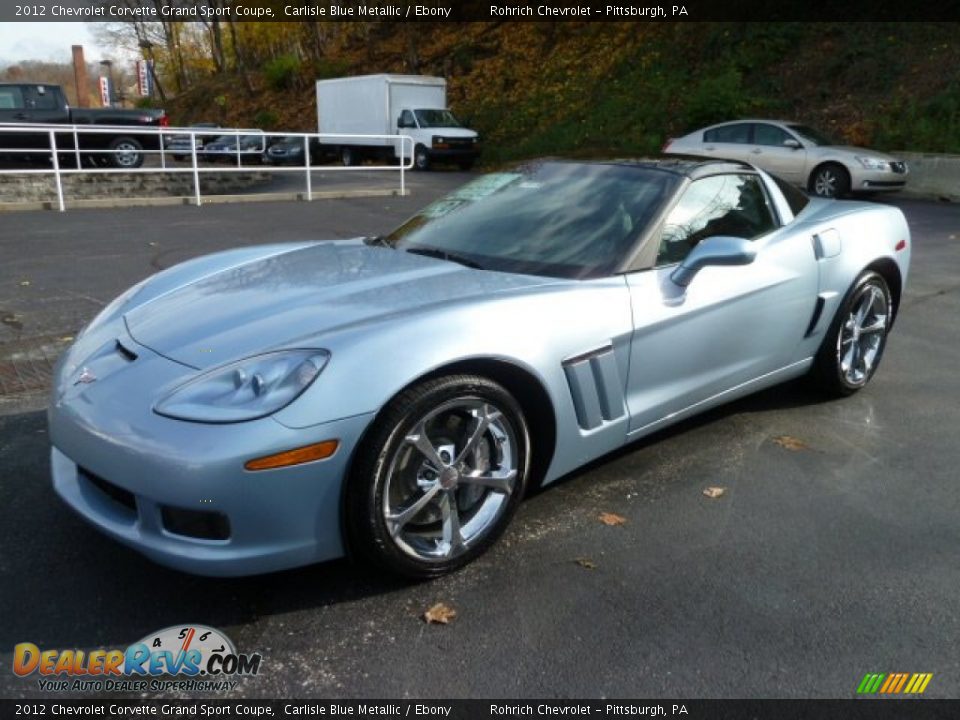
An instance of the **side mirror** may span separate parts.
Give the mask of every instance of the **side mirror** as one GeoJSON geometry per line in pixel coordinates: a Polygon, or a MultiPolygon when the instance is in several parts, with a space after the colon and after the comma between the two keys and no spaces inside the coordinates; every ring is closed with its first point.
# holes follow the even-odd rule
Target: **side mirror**
{"type": "Polygon", "coordinates": [[[802,146],[800,142],[793,138],[789,138],[783,141],[783,146],[789,148],[796,150],[801,148],[802,146]]]}
{"type": "Polygon", "coordinates": [[[701,241],[687,256],[680,266],[674,270],[670,277],[675,284],[682,287],[687,287],[699,271],[708,266],[730,266],[750,264],[755,259],[756,249],[752,242],[746,239],[727,236],[714,236],[701,241]]]}

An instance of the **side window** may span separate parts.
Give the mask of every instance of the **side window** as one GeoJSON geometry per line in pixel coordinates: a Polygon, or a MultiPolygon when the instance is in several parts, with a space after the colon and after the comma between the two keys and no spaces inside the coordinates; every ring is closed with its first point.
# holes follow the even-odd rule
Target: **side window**
{"type": "Polygon", "coordinates": [[[409,128],[415,128],[416,124],[415,119],[413,113],[409,110],[404,110],[401,114],[401,126],[409,128]]]}
{"type": "Polygon", "coordinates": [[[22,109],[25,107],[22,93],[20,88],[16,86],[0,86],[0,110],[5,109],[22,109]]]}
{"type": "Polygon", "coordinates": [[[754,143],[759,145],[772,146],[778,146],[782,147],[784,142],[791,137],[781,129],[775,126],[766,124],[754,124],[754,143]]]}
{"type": "Polygon", "coordinates": [[[667,217],[662,229],[656,266],[662,266],[681,262],[700,241],[713,236],[729,236],[752,239],[762,236],[778,226],[759,177],[752,175],[727,174],[709,177],[693,182],[667,217]]]}
{"type": "Polygon", "coordinates": [[[42,86],[26,87],[24,93],[25,104],[27,108],[35,110],[53,110],[57,109],[57,103],[55,95],[45,87],[42,86]]]}
{"type": "Polygon", "coordinates": [[[733,143],[745,144],[750,142],[750,125],[745,123],[733,124],[714,128],[705,132],[704,137],[704,142],[733,143]]]}

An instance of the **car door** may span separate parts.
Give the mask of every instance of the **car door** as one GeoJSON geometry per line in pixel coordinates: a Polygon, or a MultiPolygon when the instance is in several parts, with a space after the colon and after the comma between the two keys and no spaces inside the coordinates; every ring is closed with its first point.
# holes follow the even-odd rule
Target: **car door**
{"type": "Polygon", "coordinates": [[[806,150],[796,138],[776,125],[765,123],[753,123],[752,141],[749,147],[749,155],[745,157],[746,161],[791,183],[802,184],[805,178],[806,150]],[[785,144],[791,141],[797,143],[798,147],[792,147],[785,144]]]}
{"type": "MultiPolygon", "coordinates": [[[[29,121],[25,108],[25,102],[22,87],[17,85],[0,85],[0,123],[24,123],[29,121]]],[[[4,149],[16,150],[29,146],[29,139],[33,134],[6,132],[0,131],[0,155],[4,149]]]]}
{"type": "Polygon", "coordinates": [[[746,161],[749,153],[749,147],[751,127],[750,123],[735,123],[714,127],[704,131],[703,141],[703,148],[706,156],[731,160],[746,161]]]}
{"type": "Polygon", "coordinates": [[[689,185],[650,240],[659,243],[655,267],[627,274],[634,320],[627,390],[631,434],[651,429],[662,422],[716,398],[720,394],[791,365],[817,302],[817,270],[809,236],[803,237],[780,225],[764,181],[755,173],[728,173],[698,179],[689,185]],[[756,257],[749,265],[705,267],[685,289],[674,284],[670,276],[696,243],[715,236],[743,237],[756,243],[756,257]]]}

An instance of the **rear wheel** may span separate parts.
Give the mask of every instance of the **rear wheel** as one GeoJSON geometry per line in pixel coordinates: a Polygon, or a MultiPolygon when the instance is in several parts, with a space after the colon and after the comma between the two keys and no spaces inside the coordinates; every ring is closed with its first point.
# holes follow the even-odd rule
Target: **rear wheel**
{"type": "Polygon", "coordinates": [[[139,141],[130,137],[120,137],[111,141],[108,147],[112,152],[108,159],[111,165],[117,168],[124,169],[134,169],[140,167],[143,163],[143,147],[139,141]]]}
{"type": "Polygon", "coordinates": [[[345,494],[345,526],[350,550],[394,572],[413,578],[434,578],[468,564],[492,545],[506,527],[525,491],[529,450],[529,435],[521,407],[501,385],[480,376],[454,375],[424,382],[399,395],[387,406],[361,447],[345,494]]]}
{"type": "Polygon", "coordinates": [[[355,166],[359,164],[359,157],[357,152],[352,148],[348,146],[343,146],[340,150],[340,158],[343,166],[355,166]]]}
{"type": "Polygon", "coordinates": [[[850,191],[850,178],[849,173],[842,165],[835,163],[827,163],[816,168],[811,176],[809,190],[819,197],[832,198],[841,198],[850,191]]]}
{"type": "Polygon", "coordinates": [[[827,333],[815,359],[811,377],[819,388],[831,395],[840,396],[851,395],[865,386],[873,376],[881,360],[892,318],[892,301],[889,287],[881,275],[869,270],[860,276],[845,299],[827,333]]]}

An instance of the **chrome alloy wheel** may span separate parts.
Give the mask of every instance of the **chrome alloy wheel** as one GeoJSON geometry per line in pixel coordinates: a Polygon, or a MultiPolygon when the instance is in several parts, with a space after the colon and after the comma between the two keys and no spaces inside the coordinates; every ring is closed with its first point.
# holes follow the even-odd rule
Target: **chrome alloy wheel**
{"type": "Polygon", "coordinates": [[[140,156],[139,149],[135,144],[129,141],[122,141],[115,144],[113,148],[116,151],[113,156],[118,167],[129,168],[136,167],[140,156]]]}
{"type": "Polygon", "coordinates": [[[505,510],[518,478],[519,449],[516,431],[504,413],[489,402],[474,396],[450,400],[433,409],[414,423],[391,458],[383,493],[382,512],[391,539],[402,552],[420,561],[437,562],[449,560],[463,553],[490,530],[505,510]]]}
{"type": "Polygon", "coordinates": [[[837,339],[837,361],[845,382],[854,387],[862,386],[868,381],[875,367],[885,339],[889,324],[889,309],[887,297],[881,288],[874,284],[867,284],[862,287],[858,296],[850,306],[850,313],[841,326],[837,339]]]}
{"type": "Polygon", "coordinates": [[[829,167],[825,167],[818,171],[814,179],[814,191],[816,195],[821,197],[832,198],[837,196],[840,180],[835,170],[829,167]]]}

